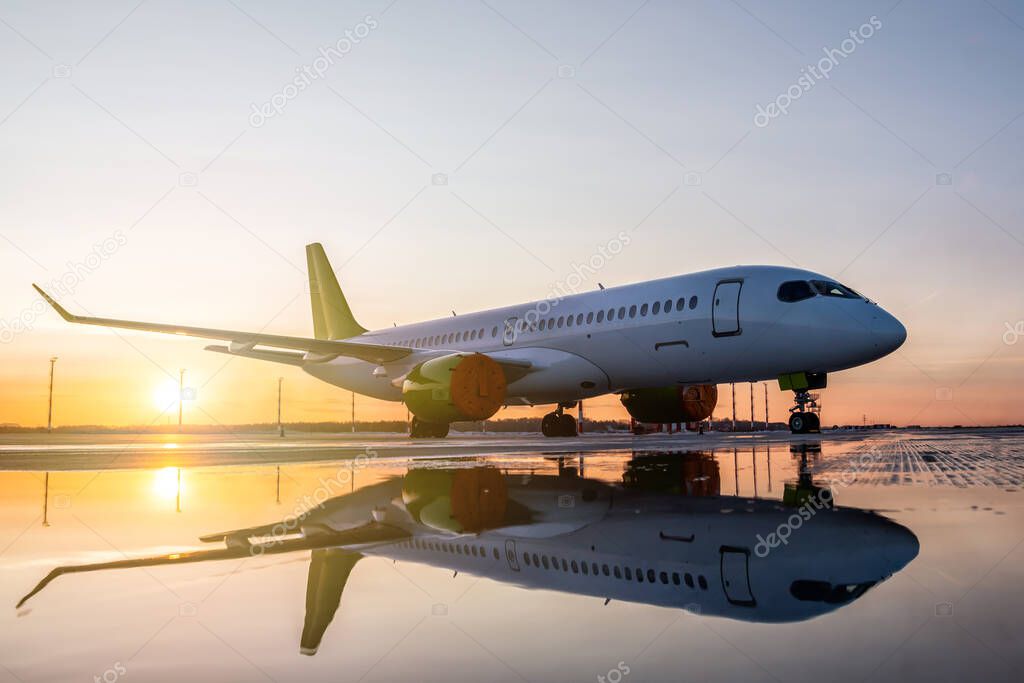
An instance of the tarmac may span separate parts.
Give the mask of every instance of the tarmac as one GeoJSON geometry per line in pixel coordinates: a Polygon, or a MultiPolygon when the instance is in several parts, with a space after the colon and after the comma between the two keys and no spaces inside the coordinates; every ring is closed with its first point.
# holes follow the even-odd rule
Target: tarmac
{"type": "Polygon", "coordinates": [[[768,448],[811,449],[824,448],[829,454],[827,466],[834,477],[851,470],[860,481],[882,484],[914,483],[919,484],[1018,486],[1024,481],[1024,429],[1012,428],[824,430],[821,434],[793,435],[783,431],[760,432],[662,433],[639,435],[624,432],[584,434],[575,438],[546,438],[538,434],[500,433],[456,433],[444,439],[411,439],[405,434],[289,434],[282,438],[274,434],[0,434],[0,471],[86,471],[162,467],[171,463],[186,467],[203,467],[306,463],[352,459],[362,456],[406,459],[500,455],[584,456],[597,454],[661,451],[713,451],[768,448]]]}

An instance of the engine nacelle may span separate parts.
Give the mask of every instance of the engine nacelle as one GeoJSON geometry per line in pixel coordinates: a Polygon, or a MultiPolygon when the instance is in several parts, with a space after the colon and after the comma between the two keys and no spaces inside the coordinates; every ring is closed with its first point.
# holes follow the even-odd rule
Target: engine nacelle
{"type": "Polygon", "coordinates": [[[698,385],[645,388],[625,391],[621,395],[621,402],[633,419],[639,422],[654,423],[684,423],[698,422],[711,416],[717,403],[718,393],[716,385],[704,384],[698,385]]]}
{"type": "Polygon", "coordinates": [[[407,375],[402,388],[404,402],[412,413],[421,420],[434,423],[447,423],[465,420],[485,420],[495,414],[506,401],[507,381],[502,367],[493,359],[483,354],[451,354],[426,361],[417,366],[407,375]]]}

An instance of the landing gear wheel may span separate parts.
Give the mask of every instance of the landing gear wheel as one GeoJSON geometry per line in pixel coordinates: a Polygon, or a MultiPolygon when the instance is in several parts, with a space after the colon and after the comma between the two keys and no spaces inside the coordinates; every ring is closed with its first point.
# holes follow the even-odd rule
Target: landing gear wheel
{"type": "Polygon", "coordinates": [[[572,415],[563,413],[559,419],[560,435],[566,437],[574,437],[578,436],[577,424],[576,420],[572,415]]]}
{"type": "Polygon", "coordinates": [[[411,423],[409,438],[444,438],[449,434],[449,423],[435,423],[423,421],[414,416],[411,423]]]}
{"type": "Polygon", "coordinates": [[[542,434],[546,437],[553,437],[558,435],[559,420],[560,416],[556,413],[552,412],[544,415],[542,419],[541,428],[542,434]]]}
{"type": "Polygon", "coordinates": [[[571,415],[556,411],[545,415],[542,419],[541,430],[543,435],[547,437],[574,437],[578,435],[576,419],[571,415]]]}
{"type": "Polygon", "coordinates": [[[820,419],[816,413],[794,412],[789,419],[789,426],[792,433],[797,434],[816,433],[820,432],[820,419]]]}

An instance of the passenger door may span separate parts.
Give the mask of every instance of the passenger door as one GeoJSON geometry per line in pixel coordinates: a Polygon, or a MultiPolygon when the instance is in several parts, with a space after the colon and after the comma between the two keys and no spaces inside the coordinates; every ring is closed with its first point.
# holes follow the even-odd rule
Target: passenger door
{"type": "Polygon", "coordinates": [[[749,559],[750,551],[745,548],[722,546],[720,550],[720,568],[722,585],[727,599],[731,604],[742,606],[756,606],[756,601],[752,593],[749,579],[749,559]]]}
{"type": "Polygon", "coordinates": [[[742,331],[739,318],[739,301],[742,285],[742,280],[722,280],[716,286],[712,303],[712,312],[713,334],[715,337],[740,335],[742,331]]]}

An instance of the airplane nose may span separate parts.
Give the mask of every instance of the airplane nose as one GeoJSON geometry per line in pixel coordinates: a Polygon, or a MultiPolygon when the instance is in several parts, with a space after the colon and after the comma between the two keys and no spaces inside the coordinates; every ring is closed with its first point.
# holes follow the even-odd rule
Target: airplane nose
{"type": "Polygon", "coordinates": [[[886,353],[890,353],[896,350],[906,341],[907,331],[904,325],[892,315],[880,309],[872,322],[871,331],[876,345],[886,353]]]}

